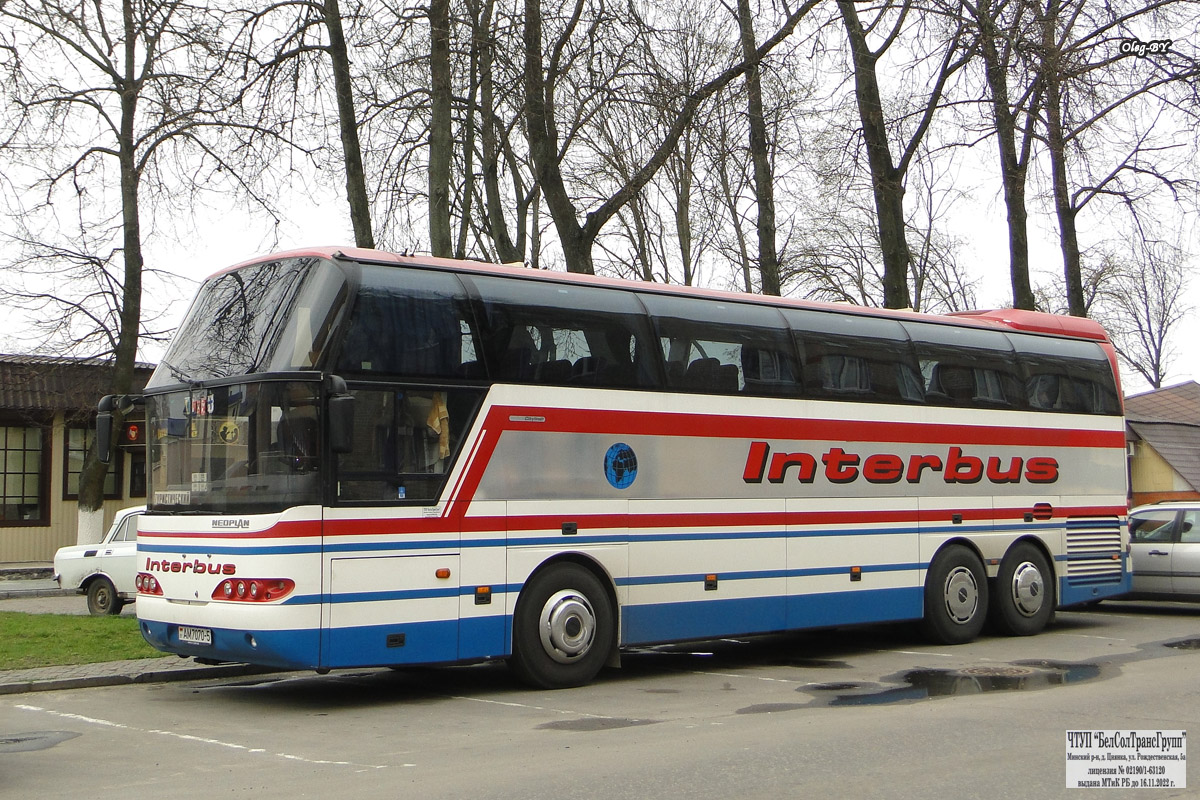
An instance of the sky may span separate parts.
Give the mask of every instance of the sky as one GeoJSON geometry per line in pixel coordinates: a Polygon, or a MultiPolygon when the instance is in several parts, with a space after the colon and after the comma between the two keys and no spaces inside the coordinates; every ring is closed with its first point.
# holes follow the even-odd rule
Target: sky
{"type": "MultiPolygon", "coordinates": [[[[353,240],[350,223],[343,204],[335,201],[315,206],[309,193],[302,202],[291,204],[285,220],[275,230],[244,215],[211,212],[195,218],[195,241],[205,243],[201,247],[166,241],[149,244],[146,255],[147,266],[164,268],[185,280],[180,281],[180,298],[167,307],[167,320],[179,324],[199,280],[228,266],[270,252],[308,246],[352,246],[353,240]]],[[[1002,307],[1011,303],[1011,289],[1008,282],[1007,235],[1003,203],[964,199],[953,224],[966,243],[962,260],[980,280],[978,299],[980,308],[1002,307]]],[[[1192,380],[1200,381],[1200,278],[1200,261],[1194,259],[1187,300],[1192,309],[1173,337],[1176,354],[1164,387],[1192,380]]],[[[1062,270],[1053,219],[1037,214],[1031,216],[1031,259],[1035,270],[1047,276],[1062,270]]],[[[1126,396],[1151,390],[1150,385],[1135,371],[1124,370],[1121,377],[1126,396]]],[[[150,346],[143,348],[142,358],[156,361],[163,348],[150,346]]],[[[1192,252],[1200,252],[1200,232],[1192,232],[1192,252]]]]}

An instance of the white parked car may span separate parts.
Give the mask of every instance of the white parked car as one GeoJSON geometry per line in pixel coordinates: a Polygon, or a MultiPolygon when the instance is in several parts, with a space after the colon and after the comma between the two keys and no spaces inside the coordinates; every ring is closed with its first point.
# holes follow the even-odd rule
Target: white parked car
{"type": "Polygon", "coordinates": [[[144,505],[119,510],[101,543],[63,547],[56,552],[54,559],[54,578],[62,589],[72,589],[87,596],[88,611],[94,615],[119,614],[124,605],[136,599],[135,576],[137,517],[146,511],[144,505]]]}

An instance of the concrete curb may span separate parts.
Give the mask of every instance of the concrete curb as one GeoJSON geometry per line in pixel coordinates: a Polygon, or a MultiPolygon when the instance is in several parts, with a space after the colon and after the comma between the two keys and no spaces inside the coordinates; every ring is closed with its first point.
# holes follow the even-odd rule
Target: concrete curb
{"type": "MultiPolygon", "coordinates": [[[[171,669],[156,669],[148,668],[164,659],[145,659],[147,670],[121,671],[139,662],[112,662],[96,665],[91,674],[53,675],[58,668],[50,667],[0,672],[0,695],[136,684],[145,684],[229,678],[283,672],[279,669],[241,664],[207,666],[203,665],[192,665],[171,669]]],[[[88,670],[91,665],[80,665],[63,671],[88,670]]]]}
{"type": "Polygon", "coordinates": [[[26,589],[17,588],[13,589],[6,587],[0,581],[0,600],[24,598],[71,596],[79,593],[68,590],[48,588],[26,589]]]}

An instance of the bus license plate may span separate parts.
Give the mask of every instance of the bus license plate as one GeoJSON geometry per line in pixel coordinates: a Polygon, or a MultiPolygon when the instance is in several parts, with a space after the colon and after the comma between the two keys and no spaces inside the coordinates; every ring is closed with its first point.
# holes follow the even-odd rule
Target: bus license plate
{"type": "Polygon", "coordinates": [[[212,630],[205,628],[200,628],[185,626],[178,626],[178,638],[181,643],[210,646],[212,643],[212,630]]]}

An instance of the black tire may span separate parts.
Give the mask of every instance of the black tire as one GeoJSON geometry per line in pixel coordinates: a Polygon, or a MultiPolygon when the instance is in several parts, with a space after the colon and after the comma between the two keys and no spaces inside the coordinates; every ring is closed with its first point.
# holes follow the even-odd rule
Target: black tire
{"type": "Polygon", "coordinates": [[[539,688],[553,689],[580,686],[591,681],[607,661],[615,642],[614,611],[607,592],[599,579],[584,567],[570,562],[551,566],[538,573],[526,584],[519,597],[514,618],[512,669],[523,682],[539,688]]]}
{"type": "Polygon", "coordinates": [[[973,551],[962,545],[951,544],[945,547],[936,555],[928,571],[924,591],[925,608],[922,629],[928,639],[940,644],[960,644],[972,641],[979,635],[987,619],[988,599],[988,585],[983,564],[973,551]]]}
{"type": "Polygon", "coordinates": [[[89,613],[97,616],[119,614],[124,604],[119,597],[113,584],[107,577],[102,576],[95,579],[89,584],[86,595],[89,613]]]}
{"type": "Polygon", "coordinates": [[[1010,635],[1021,636],[1033,635],[1043,630],[1053,617],[1055,598],[1053,573],[1043,553],[1034,545],[1024,541],[1014,546],[1002,561],[991,599],[991,618],[999,630],[1010,635]]]}

